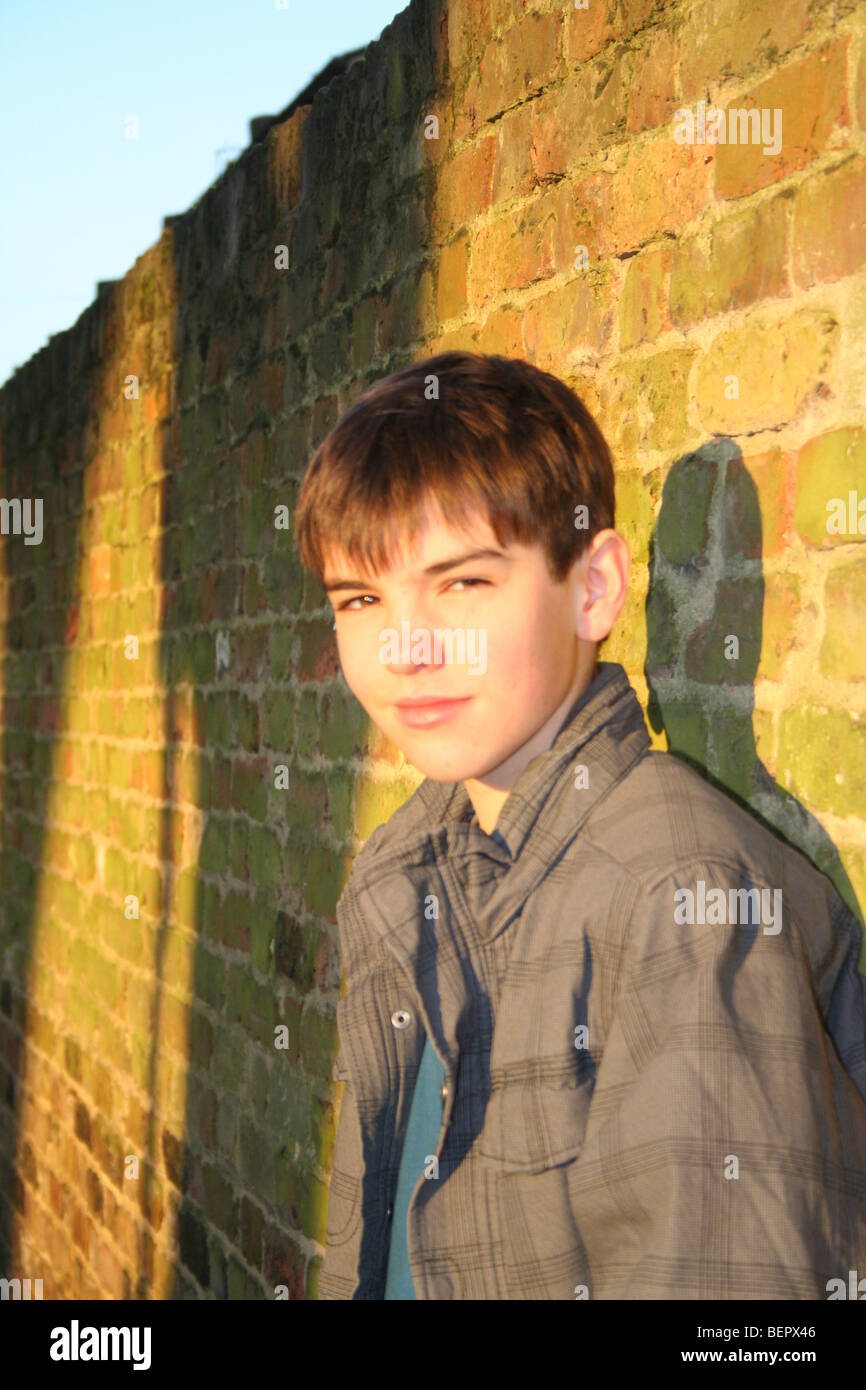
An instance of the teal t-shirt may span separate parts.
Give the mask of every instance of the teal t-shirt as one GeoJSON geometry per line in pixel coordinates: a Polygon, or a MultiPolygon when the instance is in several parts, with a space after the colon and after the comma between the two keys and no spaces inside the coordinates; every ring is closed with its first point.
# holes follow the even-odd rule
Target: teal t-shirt
{"type": "Polygon", "coordinates": [[[425,1034],[425,1042],[411,1105],[409,1119],[400,1164],[394,1207],[385,1294],[385,1300],[414,1300],[416,1296],[412,1280],[408,1256],[407,1219],[409,1202],[416,1183],[423,1172],[427,1155],[435,1153],[442,1122],[441,1088],[447,1073],[425,1034]]]}

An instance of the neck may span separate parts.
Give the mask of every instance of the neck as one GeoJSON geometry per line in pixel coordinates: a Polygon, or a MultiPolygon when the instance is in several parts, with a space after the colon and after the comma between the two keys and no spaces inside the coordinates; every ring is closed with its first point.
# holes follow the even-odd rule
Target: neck
{"type": "Polygon", "coordinates": [[[519,776],[534,758],[552,746],[570,708],[591,683],[597,673],[595,649],[591,645],[588,656],[579,656],[575,676],[566,694],[555,709],[531,738],[502,763],[480,779],[467,779],[464,784],[477,816],[480,828],[487,834],[492,833],[502,808],[519,776]]]}

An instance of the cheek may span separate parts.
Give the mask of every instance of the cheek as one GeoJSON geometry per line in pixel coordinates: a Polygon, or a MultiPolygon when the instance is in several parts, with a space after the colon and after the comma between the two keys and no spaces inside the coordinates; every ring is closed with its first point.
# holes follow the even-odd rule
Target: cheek
{"type": "Polygon", "coordinates": [[[518,615],[504,614],[488,627],[488,668],[514,681],[515,685],[523,688],[543,685],[548,674],[562,665],[565,655],[565,646],[556,613],[551,611],[550,604],[539,597],[529,610],[522,606],[518,615]]]}

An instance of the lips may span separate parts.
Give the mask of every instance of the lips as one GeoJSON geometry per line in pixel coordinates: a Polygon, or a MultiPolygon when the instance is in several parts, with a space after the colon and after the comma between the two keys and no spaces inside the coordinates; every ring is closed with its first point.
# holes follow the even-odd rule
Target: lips
{"type": "Polygon", "coordinates": [[[447,699],[438,697],[434,699],[423,699],[399,702],[395,706],[398,715],[404,725],[415,728],[425,728],[439,724],[458,715],[461,710],[468,704],[472,697],[462,697],[447,699]]]}
{"type": "Polygon", "coordinates": [[[426,697],[420,696],[403,700],[396,702],[398,708],[407,708],[411,709],[424,707],[428,707],[440,704],[448,704],[461,701],[470,697],[426,697]]]}

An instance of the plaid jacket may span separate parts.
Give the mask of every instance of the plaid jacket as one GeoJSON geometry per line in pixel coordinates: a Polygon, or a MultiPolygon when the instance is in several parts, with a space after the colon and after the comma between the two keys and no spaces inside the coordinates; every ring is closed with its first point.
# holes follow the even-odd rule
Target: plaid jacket
{"type": "Polygon", "coordinates": [[[343,1083],[318,1296],[323,1299],[382,1299],[399,1160],[426,1029],[446,1069],[437,1177],[419,1176],[409,1207],[407,1242],[418,1299],[827,1299],[828,1280],[866,1276],[866,1032],[859,924],[825,875],[681,761],[651,748],[639,703],[621,665],[602,661],[592,684],[573,707],[552,746],[524,769],[489,836],[477,824],[464,786],[427,780],[362,847],[337,908],[346,990],[336,1009],[340,1046],[334,1076],[343,1083]]]}

